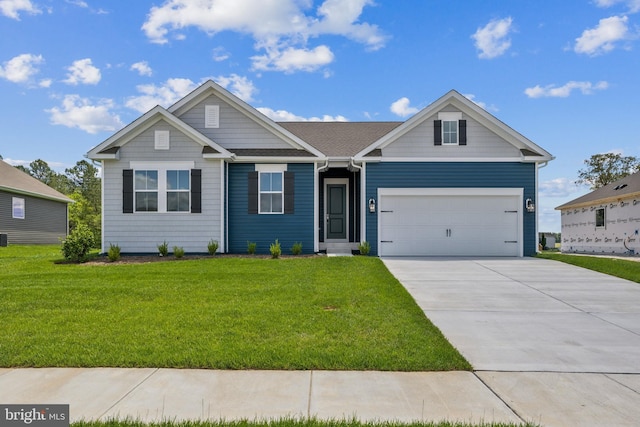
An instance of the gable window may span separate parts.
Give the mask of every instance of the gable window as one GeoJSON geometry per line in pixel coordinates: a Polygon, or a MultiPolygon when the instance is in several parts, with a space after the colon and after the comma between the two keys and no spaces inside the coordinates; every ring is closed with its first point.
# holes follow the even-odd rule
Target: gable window
{"type": "Polygon", "coordinates": [[[12,218],[17,219],[25,219],[25,199],[22,198],[12,197],[12,218]]]}
{"type": "Polygon", "coordinates": [[[135,210],[138,212],[158,212],[158,170],[135,170],[135,210]]]}
{"type": "Polygon", "coordinates": [[[462,112],[439,112],[436,120],[434,120],[434,145],[466,145],[467,141],[466,132],[466,120],[462,120],[462,112]]]}
{"type": "Polygon", "coordinates": [[[190,205],[190,187],[189,176],[190,174],[188,170],[167,170],[166,175],[167,203],[167,212],[188,212],[190,205]]]}
{"type": "Polygon", "coordinates": [[[600,228],[605,227],[606,222],[605,213],[605,208],[597,208],[595,212],[595,218],[596,228],[600,228]]]}
{"type": "Polygon", "coordinates": [[[260,213],[283,213],[283,172],[259,172],[259,199],[260,213]]]}

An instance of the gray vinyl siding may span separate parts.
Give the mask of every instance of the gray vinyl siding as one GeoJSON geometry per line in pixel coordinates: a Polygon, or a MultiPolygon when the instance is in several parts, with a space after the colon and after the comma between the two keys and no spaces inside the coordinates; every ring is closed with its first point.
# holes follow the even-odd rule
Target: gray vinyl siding
{"type": "Polygon", "coordinates": [[[434,122],[437,118],[437,114],[435,114],[381,150],[383,157],[412,158],[507,158],[520,157],[520,152],[517,148],[466,115],[462,114],[462,118],[467,124],[467,145],[460,146],[456,145],[434,145],[434,122]]]}
{"type": "MultiPolygon", "coordinates": [[[[532,163],[498,162],[483,162],[479,163],[465,162],[383,162],[366,164],[366,191],[365,200],[372,198],[377,199],[378,188],[524,188],[523,199],[531,198],[537,205],[535,186],[536,165],[532,163]]],[[[523,230],[524,238],[523,247],[525,256],[534,256],[537,250],[536,219],[535,213],[529,213],[525,211],[523,219],[523,230]]],[[[366,212],[366,239],[371,245],[371,254],[377,254],[378,229],[378,213],[372,213],[366,212]]]]}
{"type": "Polygon", "coordinates": [[[157,253],[157,246],[166,240],[171,250],[175,246],[183,247],[187,253],[203,253],[207,251],[207,243],[212,239],[222,242],[221,230],[221,161],[217,159],[206,160],[202,158],[202,146],[194,142],[181,132],[164,122],[159,122],[122,147],[120,151],[120,160],[104,160],[103,249],[107,251],[110,243],[119,245],[123,253],[157,253]],[[122,197],[122,170],[130,168],[130,161],[195,161],[194,168],[202,170],[202,213],[154,212],[142,212],[123,214],[122,197]],[[154,150],[154,130],[170,130],[170,150],[154,150]]]}
{"type": "Polygon", "coordinates": [[[8,244],[59,244],[61,239],[66,238],[68,221],[67,203],[18,194],[0,191],[0,233],[7,234],[8,244]],[[12,217],[12,197],[25,199],[25,219],[17,219],[12,217]]]}
{"type": "Polygon", "coordinates": [[[216,96],[212,95],[181,115],[179,118],[221,146],[232,151],[236,149],[291,149],[292,147],[264,127],[260,125],[216,96]],[[205,118],[205,105],[220,105],[219,120],[219,128],[205,128],[204,124],[205,118]]]}

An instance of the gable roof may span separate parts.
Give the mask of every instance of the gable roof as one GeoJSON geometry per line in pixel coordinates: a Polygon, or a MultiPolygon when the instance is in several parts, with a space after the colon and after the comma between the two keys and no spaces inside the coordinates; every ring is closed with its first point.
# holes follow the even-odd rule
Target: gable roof
{"type": "Polygon", "coordinates": [[[543,162],[555,159],[551,154],[534,143],[456,91],[451,90],[440,98],[385,135],[377,141],[356,154],[355,158],[360,160],[375,150],[384,148],[450,104],[520,150],[522,154],[523,161],[543,162]]]}
{"type": "Polygon", "coordinates": [[[192,127],[188,125],[160,106],[156,106],[142,116],[120,130],[103,142],[93,148],[87,153],[87,157],[94,160],[111,159],[117,159],[119,156],[119,149],[130,141],[136,136],[143,132],[159,121],[164,120],[185,134],[203,147],[203,154],[205,157],[224,158],[230,158],[234,155],[192,127]]]}
{"type": "Polygon", "coordinates": [[[310,144],[330,157],[351,157],[402,124],[402,122],[278,122],[279,125],[310,144]]]}
{"type": "Polygon", "coordinates": [[[555,208],[557,210],[587,206],[596,204],[613,202],[623,198],[640,197],[640,171],[592,191],[589,193],[566,203],[555,208]]]}
{"type": "Polygon", "coordinates": [[[208,80],[189,94],[168,108],[168,112],[178,117],[184,112],[203,100],[211,94],[215,94],[262,127],[291,145],[293,149],[298,149],[305,150],[313,156],[324,158],[325,154],[315,148],[306,142],[266,116],[256,109],[211,80],[208,80]]]}
{"type": "Polygon", "coordinates": [[[70,198],[43,183],[37,179],[1,160],[0,161],[0,189],[8,192],[26,195],[46,199],[68,203],[73,202],[70,198]]]}

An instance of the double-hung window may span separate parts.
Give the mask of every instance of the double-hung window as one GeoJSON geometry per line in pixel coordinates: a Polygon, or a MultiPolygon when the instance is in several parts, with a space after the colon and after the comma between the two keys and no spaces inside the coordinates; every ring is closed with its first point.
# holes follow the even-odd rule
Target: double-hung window
{"type": "Polygon", "coordinates": [[[454,145],[458,145],[458,121],[457,120],[453,121],[442,121],[442,141],[443,145],[447,144],[454,145]]]}
{"type": "Polygon", "coordinates": [[[283,213],[283,172],[259,172],[259,199],[260,213],[283,213]]]}
{"type": "Polygon", "coordinates": [[[190,184],[189,180],[190,170],[166,170],[166,194],[167,212],[188,212],[190,208],[190,184]]]}
{"type": "Polygon", "coordinates": [[[135,210],[138,212],[158,212],[158,170],[135,170],[135,210]]]}
{"type": "Polygon", "coordinates": [[[467,145],[467,133],[466,120],[462,120],[462,112],[439,112],[437,116],[437,120],[434,120],[434,145],[467,145]]]}
{"type": "Polygon", "coordinates": [[[25,200],[24,198],[12,197],[12,218],[17,219],[25,219],[25,200]]]}

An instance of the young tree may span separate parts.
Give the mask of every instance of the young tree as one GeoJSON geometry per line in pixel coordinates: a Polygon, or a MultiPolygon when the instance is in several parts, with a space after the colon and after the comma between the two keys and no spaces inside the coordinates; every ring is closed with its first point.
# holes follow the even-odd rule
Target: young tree
{"type": "Polygon", "coordinates": [[[586,168],[578,171],[578,177],[577,184],[589,184],[592,190],[599,188],[622,178],[633,173],[640,171],[640,159],[633,156],[625,156],[615,153],[594,154],[589,159],[584,161],[586,168]]]}

